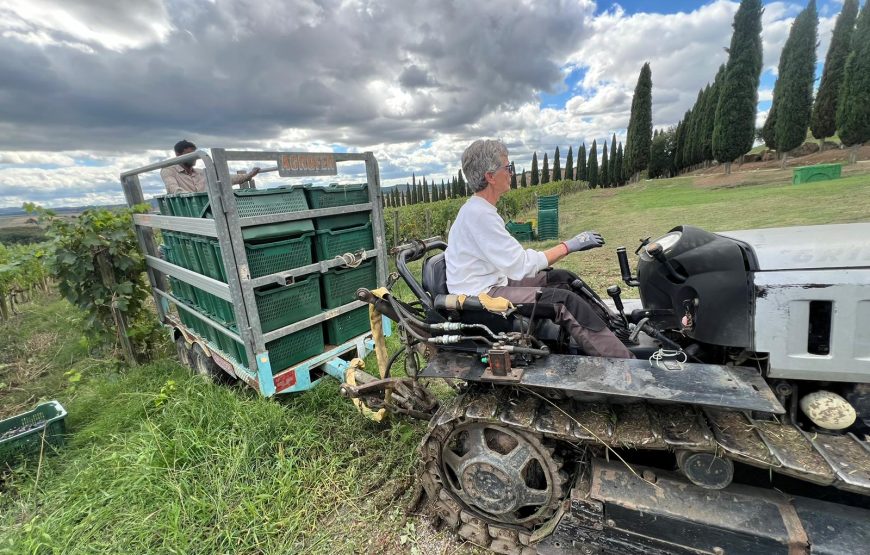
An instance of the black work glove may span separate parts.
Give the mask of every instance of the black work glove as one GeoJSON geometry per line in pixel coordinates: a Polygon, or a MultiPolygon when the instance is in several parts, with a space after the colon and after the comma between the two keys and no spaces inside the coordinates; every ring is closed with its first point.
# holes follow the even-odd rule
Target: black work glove
{"type": "Polygon", "coordinates": [[[568,254],[575,252],[579,252],[603,246],[605,242],[601,235],[595,231],[585,231],[562,243],[566,246],[568,254]]]}

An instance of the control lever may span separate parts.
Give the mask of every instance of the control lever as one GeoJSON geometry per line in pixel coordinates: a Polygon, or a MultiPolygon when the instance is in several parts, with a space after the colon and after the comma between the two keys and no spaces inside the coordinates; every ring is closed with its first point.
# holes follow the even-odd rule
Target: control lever
{"type": "Polygon", "coordinates": [[[614,285],[607,288],[607,292],[613,301],[618,313],[622,319],[625,324],[627,329],[629,323],[627,318],[624,312],[624,306],[621,297],[621,290],[618,285],[614,285]]]}
{"type": "Polygon", "coordinates": [[[618,247],[616,251],[621,273],[621,277],[624,282],[631,287],[635,287],[639,286],[639,281],[631,274],[631,270],[629,264],[625,247],[618,247]]]}
{"type": "Polygon", "coordinates": [[[685,282],[686,278],[678,273],[671,263],[664,254],[661,244],[657,243],[650,243],[645,249],[646,253],[664,266],[672,280],[679,283],[685,282]]]}

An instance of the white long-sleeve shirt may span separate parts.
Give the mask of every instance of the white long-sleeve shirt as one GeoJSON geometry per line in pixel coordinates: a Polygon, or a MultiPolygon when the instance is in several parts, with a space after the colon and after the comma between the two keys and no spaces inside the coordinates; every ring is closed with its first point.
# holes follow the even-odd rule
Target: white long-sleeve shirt
{"type": "Polygon", "coordinates": [[[473,196],[461,208],[449,232],[448,246],[445,253],[446,265],[447,287],[450,293],[476,296],[487,292],[493,287],[507,285],[508,279],[515,280],[531,277],[548,266],[546,255],[542,252],[531,249],[523,249],[519,242],[509,234],[505,227],[505,223],[494,206],[481,197],[473,196]]]}

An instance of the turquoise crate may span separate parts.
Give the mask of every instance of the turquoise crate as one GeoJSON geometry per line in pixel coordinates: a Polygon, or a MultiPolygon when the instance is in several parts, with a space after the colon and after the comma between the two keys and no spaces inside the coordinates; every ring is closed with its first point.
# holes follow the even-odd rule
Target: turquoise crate
{"type": "Polygon", "coordinates": [[[322,325],[316,324],[270,342],[266,346],[269,356],[273,374],[280,372],[295,364],[322,353],[325,348],[322,325]]]}
{"type": "Polygon", "coordinates": [[[316,315],[321,311],[321,293],[320,282],[316,273],[302,278],[297,278],[294,284],[255,291],[255,295],[262,332],[266,333],[316,315]]]}
{"type": "Polygon", "coordinates": [[[307,232],[297,237],[264,243],[244,243],[251,277],[255,278],[296,268],[313,263],[311,244],[313,232],[307,232]]]}
{"type": "Polygon", "coordinates": [[[23,458],[54,452],[63,445],[65,437],[65,419],[67,412],[58,401],[51,401],[38,405],[30,411],[0,421],[0,466],[9,465],[23,458]]]}
{"type": "Polygon", "coordinates": [[[374,248],[374,241],[371,222],[367,222],[363,225],[342,229],[322,229],[317,231],[315,244],[317,260],[322,261],[330,260],[335,257],[347,253],[355,253],[361,250],[366,251],[374,248]]]}
{"type": "Polygon", "coordinates": [[[370,324],[369,311],[366,305],[328,320],[324,323],[326,331],[326,342],[333,345],[338,345],[358,336],[369,332],[371,328],[370,324]]]}
{"type": "Polygon", "coordinates": [[[374,260],[370,260],[355,268],[335,268],[321,275],[322,283],[323,305],[326,309],[338,307],[356,300],[356,290],[362,287],[372,289],[377,286],[377,271],[374,260]]]}

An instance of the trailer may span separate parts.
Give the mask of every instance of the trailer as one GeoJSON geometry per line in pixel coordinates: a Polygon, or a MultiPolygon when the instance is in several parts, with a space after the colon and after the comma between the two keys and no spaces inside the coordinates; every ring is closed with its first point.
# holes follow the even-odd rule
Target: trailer
{"type": "Polygon", "coordinates": [[[133,216],[135,231],[146,262],[148,276],[160,322],[170,330],[181,360],[198,373],[220,380],[239,378],[264,396],[308,390],[328,374],[344,382],[351,357],[363,358],[376,347],[372,335],[391,335],[389,319],[370,320],[368,305],[355,297],[357,287],[373,288],[387,281],[387,254],[378,165],[373,153],[322,153],[230,150],[217,148],[200,150],[121,173],[120,177],[127,203],[131,208],[146,202],[139,177],[179,164],[202,160],[206,179],[206,192],[157,196],[160,213],[138,213],[133,216]],[[364,162],[366,183],[349,186],[284,185],[265,189],[248,188],[232,189],[229,163],[271,162],[275,166],[267,169],[285,178],[337,175],[339,163],[364,162]]]}

